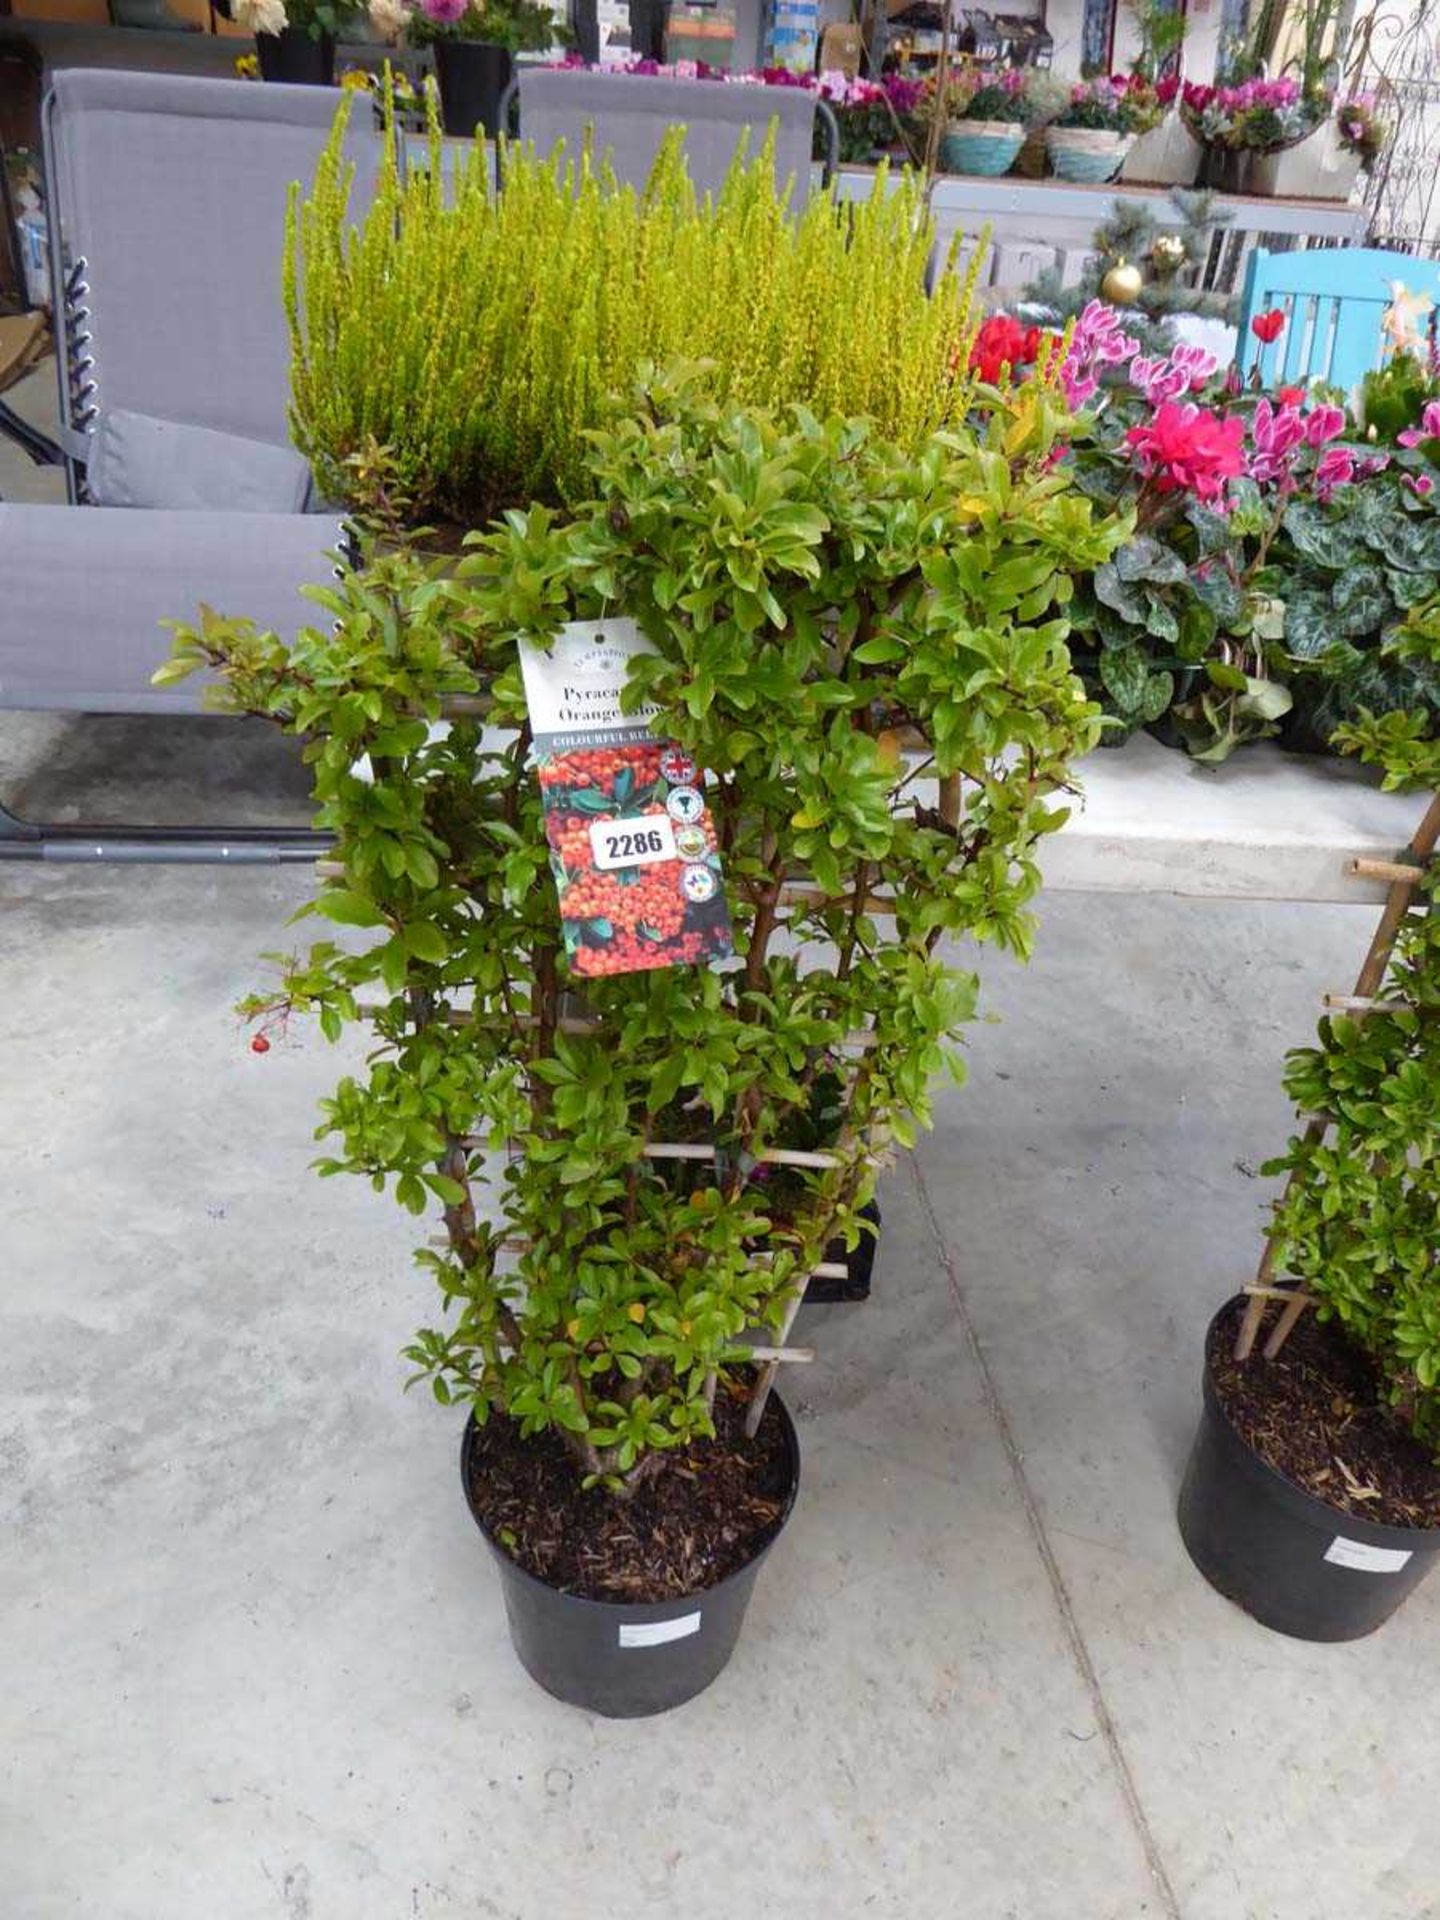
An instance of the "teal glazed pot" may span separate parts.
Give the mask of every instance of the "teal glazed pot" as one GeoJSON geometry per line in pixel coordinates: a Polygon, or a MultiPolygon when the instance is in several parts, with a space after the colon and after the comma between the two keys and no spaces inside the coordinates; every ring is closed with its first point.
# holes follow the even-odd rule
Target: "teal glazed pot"
{"type": "Polygon", "coordinates": [[[980,121],[966,122],[954,122],[940,141],[939,156],[941,166],[946,172],[994,177],[1008,173],[1018,156],[1025,139],[1025,128],[1017,123],[980,121]]]}

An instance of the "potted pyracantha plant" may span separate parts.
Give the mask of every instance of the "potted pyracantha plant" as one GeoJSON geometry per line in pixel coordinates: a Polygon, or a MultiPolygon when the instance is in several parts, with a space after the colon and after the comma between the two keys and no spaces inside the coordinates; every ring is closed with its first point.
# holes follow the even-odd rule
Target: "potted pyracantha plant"
{"type": "Polygon", "coordinates": [[[975,1001],[977,981],[940,944],[964,936],[1027,952],[1037,839],[1065,819],[1055,800],[1098,726],[1063,644],[1074,575],[1107,559],[1124,528],[1072,488],[1050,457],[1066,416],[1054,387],[990,390],[958,372],[977,424],[900,446],[861,421],[715,404],[707,373],[651,374],[590,444],[590,498],[569,514],[516,510],[447,563],[394,553],[319,594],[324,620],[292,645],[216,614],[179,633],[169,676],[212,666],[229,708],[265,714],[308,739],[321,821],[337,845],[312,911],[347,931],[288,962],[278,989],[251,1003],[266,1040],[295,1012],[313,1012],[332,1038],[357,1019],[373,1026],[375,1050],[325,1105],[323,1173],[356,1172],[444,1230],[416,1256],[437,1282],[436,1314],[408,1349],[415,1376],[465,1414],[464,1491],[501,1573],[516,1651],[542,1686],[601,1713],[632,1716],[674,1705],[710,1682],[728,1658],[758,1565],[788,1517],[799,1474],[795,1431],[771,1387],[804,1284],[837,1234],[854,1243],[880,1160],[912,1137],[975,1001]],[[607,676],[608,750],[551,730],[594,718],[593,675],[607,676]],[[558,708],[540,707],[521,679],[564,660],[558,708]]]}
{"type": "MultiPolygon", "coordinates": [[[[1377,863],[1391,894],[1353,996],[1333,996],[1316,1046],[1291,1053],[1285,1084],[1306,1123],[1267,1171],[1287,1175],[1255,1289],[1220,1310],[1207,1340],[1202,1420],[1180,1501],[1180,1525],[1188,1550],[1211,1583],[1271,1628],[1312,1640],[1352,1639],[1378,1628],[1440,1558],[1440,1024],[1440,917],[1434,856],[1440,833],[1440,727],[1433,707],[1362,717],[1339,730],[1337,743],[1385,769],[1386,786],[1429,791],[1431,802],[1403,861],[1377,863]]],[[[1431,600],[1396,629],[1389,647],[1405,667],[1440,672],[1440,600],[1431,600]]]]}

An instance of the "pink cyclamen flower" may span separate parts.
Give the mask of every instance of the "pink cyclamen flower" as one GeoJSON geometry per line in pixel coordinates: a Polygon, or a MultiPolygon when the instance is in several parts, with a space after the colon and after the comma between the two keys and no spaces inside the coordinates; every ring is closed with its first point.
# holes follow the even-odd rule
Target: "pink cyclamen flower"
{"type": "Polygon", "coordinates": [[[1427,497],[1433,492],[1435,483],[1431,476],[1424,474],[1410,474],[1405,476],[1405,485],[1419,497],[1427,497]]]}
{"type": "Polygon", "coordinates": [[[1268,398],[1262,398],[1255,408],[1251,431],[1254,450],[1249,463],[1250,477],[1261,482],[1280,480],[1288,476],[1291,454],[1306,436],[1306,424],[1298,410],[1290,406],[1274,407],[1268,398]]]}
{"type": "Polygon", "coordinates": [[[1425,405],[1419,427],[1402,430],[1396,437],[1400,446],[1413,447],[1430,438],[1440,437],[1440,401],[1431,401],[1425,405]]]}
{"type": "Polygon", "coordinates": [[[444,25],[455,24],[467,10],[470,0],[420,0],[421,10],[433,23],[444,25]]]}
{"type": "Polygon", "coordinates": [[[1313,478],[1317,497],[1323,502],[1328,501],[1336,487],[1350,483],[1356,476],[1356,462],[1353,455],[1346,449],[1331,447],[1326,450],[1317,464],[1313,478]]]}
{"type": "Polygon", "coordinates": [[[1306,443],[1314,449],[1335,438],[1345,430],[1346,418],[1344,410],[1336,405],[1322,404],[1315,407],[1306,418],[1304,432],[1306,443]]]}

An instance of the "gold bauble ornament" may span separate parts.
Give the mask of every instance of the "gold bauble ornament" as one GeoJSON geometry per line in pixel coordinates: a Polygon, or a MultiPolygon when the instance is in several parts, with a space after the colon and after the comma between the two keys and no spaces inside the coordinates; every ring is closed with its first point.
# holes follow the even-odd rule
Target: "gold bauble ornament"
{"type": "Polygon", "coordinates": [[[1183,265],[1187,257],[1186,247],[1180,236],[1173,234],[1160,234],[1153,242],[1151,248],[1151,258],[1157,269],[1164,274],[1173,274],[1183,265]]]}
{"type": "Polygon", "coordinates": [[[1141,270],[1120,258],[1105,274],[1100,283],[1100,293],[1103,299],[1112,304],[1124,306],[1134,305],[1139,298],[1144,284],[1141,270]]]}

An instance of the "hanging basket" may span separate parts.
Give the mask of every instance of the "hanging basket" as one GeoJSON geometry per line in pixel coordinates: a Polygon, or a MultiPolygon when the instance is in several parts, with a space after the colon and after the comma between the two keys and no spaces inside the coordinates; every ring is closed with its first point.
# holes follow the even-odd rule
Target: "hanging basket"
{"type": "Polygon", "coordinates": [[[947,172],[993,177],[1005,175],[1014,164],[1024,142],[1026,130],[1022,123],[983,121],[953,121],[940,143],[939,156],[941,166],[947,172]]]}
{"type": "Polygon", "coordinates": [[[1059,179],[1078,184],[1101,184],[1114,178],[1131,146],[1133,136],[1116,130],[1051,126],[1046,132],[1046,143],[1054,173],[1059,179]]]}

